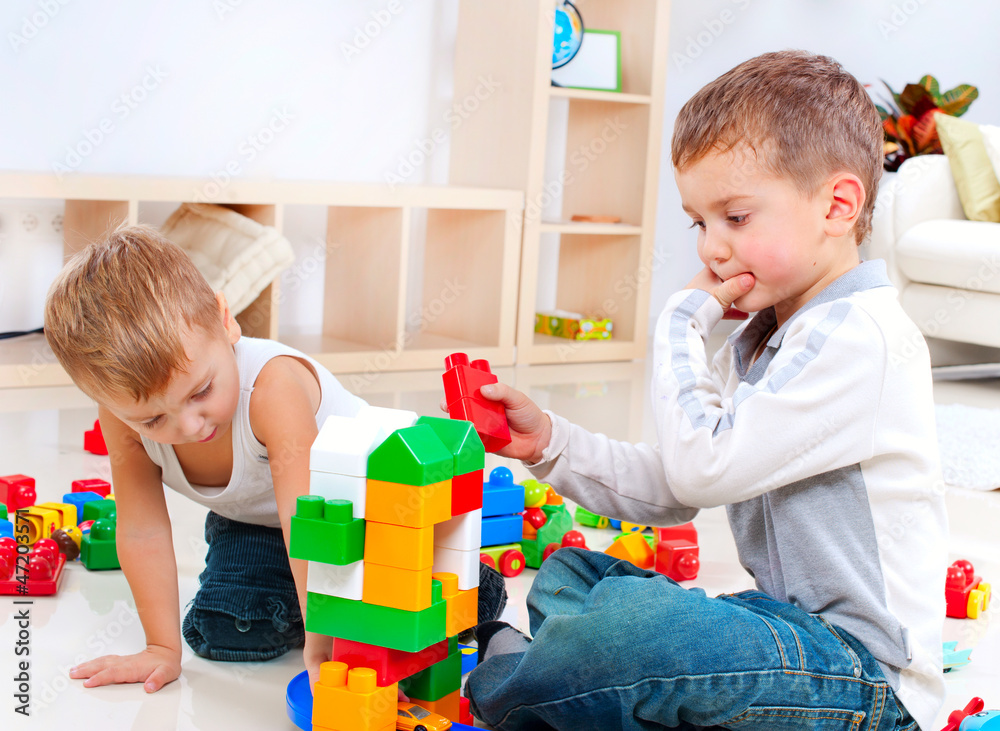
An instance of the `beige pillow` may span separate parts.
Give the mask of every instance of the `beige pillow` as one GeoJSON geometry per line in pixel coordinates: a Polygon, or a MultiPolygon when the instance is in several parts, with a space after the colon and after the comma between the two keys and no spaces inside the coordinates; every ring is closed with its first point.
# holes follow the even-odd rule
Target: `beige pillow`
{"type": "Polygon", "coordinates": [[[984,143],[980,126],[939,112],[935,117],[938,134],[949,163],[966,218],[973,221],[1000,222],[1000,185],[984,143]]]}
{"type": "Polygon", "coordinates": [[[1000,180],[1000,127],[992,125],[979,125],[986,151],[994,171],[995,176],[1000,180]]]}

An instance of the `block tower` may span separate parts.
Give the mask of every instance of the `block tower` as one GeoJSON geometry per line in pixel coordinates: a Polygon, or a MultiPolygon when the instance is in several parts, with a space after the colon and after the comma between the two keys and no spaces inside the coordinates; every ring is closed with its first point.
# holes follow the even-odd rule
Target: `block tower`
{"type": "Polygon", "coordinates": [[[366,407],[354,418],[329,417],[312,446],[310,495],[299,498],[291,528],[290,555],[308,561],[306,630],[333,637],[333,661],[325,664],[313,694],[313,728],[319,731],[380,731],[395,728],[397,684],[416,704],[460,722],[461,657],[455,636],[477,622],[484,447],[471,422],[418,416],[412,412],[366,407]]]}

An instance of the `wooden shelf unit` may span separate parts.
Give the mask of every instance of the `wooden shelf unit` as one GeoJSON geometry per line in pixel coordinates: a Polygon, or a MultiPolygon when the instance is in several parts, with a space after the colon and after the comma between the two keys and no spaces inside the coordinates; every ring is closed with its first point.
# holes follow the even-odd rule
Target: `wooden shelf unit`
{"type": "MultiPolygon", "coordinates": [[[[176,178],[67,176],[61,181],[52,175],[0,173],[0,199],[60,199],[64,201],[64,252],[70,256],[119,221],[142,222],[141,203],[206,200],[206,192],[215,193],[209,202],[227,206],[261,223],[282,230],[285,205],[323,205],[327,210],[324,299],[322,332],[307,334],[282,334],[278,316],[282,296],[276,279],[238,318],[246,335],[276,339],[303,350],[335,373],[360,373],[360,390],[385,371],[444,368],[444,357],[460,350],[499,366],[513,365],[522,218],[525,197],[521,191],[451,186],[388,186],[376,184],[235,180],[221,188],[210,180],[176,178]],[[409,278],[415,220],[425,221],[420,306],[415,310],[409,278]]],[[[0,342],[0,387],[51,386],[70,382],[40,335],[0,342]]]]}
{"type": "Polygon", "coordinates": [[[662,131],[670,0],[580,0],[576,3],[588,28],[621,31],[622,93],[551,87],[551,56],[555,0],[525,0],[515,3],[485,3],[468,0],[460,3],[455,63],[455,101],[473,94],[484,78],[493,78],[498,90],[452,132],[450,181],[455,184],[518,188],[526,191],[517,331],[518,364],[624,360],[645,358],[662,131]],[[575,343],[534,333],[541,235],[559,236],[558,281],[555,294],[555,307],[614,320],[614,338],[610,341],[575,343]],[[545,178],[549,107],[555,100],[569,104],[564,170],[558,184],[562,199],[561,221],[542,221],[542,212],[553,183],[545,178]],[[589,224],[568,222],[571,214],[619,215],[622,224],[589,224]]]}

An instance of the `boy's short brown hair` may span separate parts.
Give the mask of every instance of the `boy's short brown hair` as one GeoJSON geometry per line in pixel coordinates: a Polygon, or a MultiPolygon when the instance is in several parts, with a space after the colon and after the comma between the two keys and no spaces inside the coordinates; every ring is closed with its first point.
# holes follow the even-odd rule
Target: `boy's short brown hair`
{"type": "Polygon", "coordinates": [[[77,386],[98,401],[127,394],[138,402],[162,391],[176,371],[184,371],[189,361],[184,349],[183,328],[201,327],[208,332],[223,330],[214,291],[185,252],[148,225],[121,226],[71,258],[50,287],[45,306],[44,329],[48,343],[77,386]]]}
{"type": "Polygon", "coordinates": [[[790,50],[763,54],[738,65],[698,91],[682,108],[676,121],[672,143],[672,164],[680,170],[713,150],[726,151],[746,145],[756,157],[758,163],[770,174],[790,179],[804,194],[812,195],[827,176],[843,170],[859,176],[867,196],[854,230],[856,242],[861,243],[870,231],[872,214],[883,162],[883,134],[878,110],[863,86],[834,59],[801,51],[790,50]]]}

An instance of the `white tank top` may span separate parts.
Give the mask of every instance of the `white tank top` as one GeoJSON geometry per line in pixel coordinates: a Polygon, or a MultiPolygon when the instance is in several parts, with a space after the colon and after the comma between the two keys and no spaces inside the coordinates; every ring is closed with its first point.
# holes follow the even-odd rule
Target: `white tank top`
{"type": "Polygon", "coordinates": [[[321,402],[316,414],[317,427],[321,427],[329,415],[354,417],[365,402],[360,398],[349,393],[329,371],[314,360],[292,348],[271,340],[241,337],[234,347],[240,381],[240,396],[231,431],[232,435],[233,469],[228,485],[224,487],[209,487],[192,485],[185,476],[172,445],[158,443],[142,436],[142,442],[150,459],[162,469],[162,481],[166,486],[225,517],[242,522],[272,527],[280,527],[274,490],[266,449],[254,436],[249,419],[249,403],[256,379],[266,363],[276,356],[292,356],[306,361],[317,375],[321,391],[321,402]]]}

